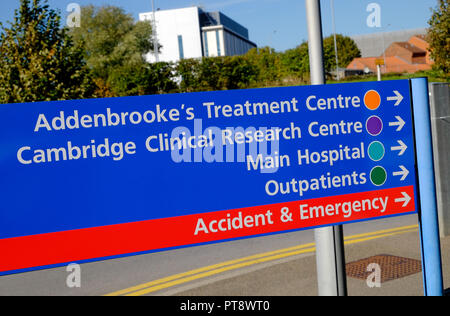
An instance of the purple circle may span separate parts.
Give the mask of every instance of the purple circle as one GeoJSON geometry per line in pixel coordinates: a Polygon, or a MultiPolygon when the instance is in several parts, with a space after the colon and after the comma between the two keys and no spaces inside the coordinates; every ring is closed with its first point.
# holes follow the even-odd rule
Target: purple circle
{"type": "Polygon", "coordinates": [[[380,134],[383,128],[383,123],[381,119],[377,116],[372,116],[368,118],[366,122],[366,128],[369,134],[373,136],[376,136],[380,134]]]}

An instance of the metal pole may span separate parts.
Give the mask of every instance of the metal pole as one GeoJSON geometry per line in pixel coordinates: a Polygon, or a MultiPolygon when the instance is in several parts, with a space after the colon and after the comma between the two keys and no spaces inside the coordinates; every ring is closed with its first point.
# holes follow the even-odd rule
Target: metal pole
{"type": "MultiPolygon", "coordinates": [[[[343,296],[347,295],[345,268],[345,261],[343,239],[342,226],[328,227],[318,228],[314,230],[316,246],[316,256],[318,287],[318,292],[320,296],[343,296]]],[[[306,0],[306,11],[308,27],[308,40],[311,84],[316,85],[325,84],[325,75],[323,57],[323,43],[321,19],[320,6],[320,0],[306,0]]]]}
{"type": "Polygon", "coordinates": [[[334,47],[335,51],[336,69],[336,77],[339,82],[340,79],[339,69],[338,62],[338,54],[337,41],[336,34],[335,17],[334,0],[331,0],[332,25],[334,37],[334,47]]]}
{"type": "Polygon", "coordinates": [[[306,0],[306,10],[308,29],[308,37],[309,59],[310,66],[311,84],[316,85],[325,84],[325,75],[323,57],[323,43],[320,6],[320,0],[306,0]]]}
{"type": "Polygon", "coordinates": [[[384,63],[383,67],[384,69],[384,73],[386,73],[386,55],[385,53],[386,49],[385,45],[384,32],[382,32],[382,37],[383,53],[383,63],[384,63]]]}
{"type": "Polygon", "coordinates": [[[383,54],[383,67],[381,67],[385,70],[382,72],[386,73],[387,72],[386,59],[386,50],[385,39],[384,34],[387,29],[391,24],[388,24],[387,26],[383,28],[382,35],[383,54]]]}
{"type": "Polygon", "coordinates": [[[153,18],[152,25],[153,38],[154,48],[155,58],[155,62],[159,62],[159,57],[158,44],[156,26],[155,9],[154,0],[152,0],[152,14],[153,18]]]}
{"type": "Polygon", "coordinates": [[[411,87],[413,102],[415,133],[417,149],[421,152],[416,156],[417,164],[420,199],[420,214],[419,218],[422,256],[424,291],[425,296],[443,296],[443,290],[442,268],[439,231],[435,183],[433,153],[429,104],[428,83],[427,78],[416,78],[411,80],[411,87]]]}

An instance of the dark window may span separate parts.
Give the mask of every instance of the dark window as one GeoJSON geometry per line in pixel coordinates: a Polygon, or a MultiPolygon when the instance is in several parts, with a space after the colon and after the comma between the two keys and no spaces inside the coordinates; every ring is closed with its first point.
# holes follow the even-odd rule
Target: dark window
{"type": "Polygon", "coordinates": [[[203,33],[204,37],[204,44],[205,52],[205,56],[208,57],[209,55],[208,43],[207,32],[205,32],[203,33]]]}
{"type": "Polygon", "coordinates": [[[221,56],[220,39],[219,36],[219,32],[220,31],[216,30],[216,34],[217,50],[218,56],[221,56]]]}
{"type": "Polygon", "coordinates": [[[183,44],[183,40],[182,35],[178,35],[178,41],[179,53],[179,57],[180,59],[184,59],[184,53],[183,44]]]}

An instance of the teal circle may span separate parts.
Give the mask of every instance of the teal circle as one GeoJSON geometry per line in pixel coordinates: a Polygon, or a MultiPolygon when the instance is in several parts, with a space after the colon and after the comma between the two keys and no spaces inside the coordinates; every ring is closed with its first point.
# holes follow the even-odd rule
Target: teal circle
{"type": "Polygon", "coordinates": [[[384,146],[381,142],[377,141],[375,141],[371,143],[368,148],[368,154],[371,160],[372,159],[374,161],[379,161],[383,158],[385,154],[385,150],[384,146]]]}

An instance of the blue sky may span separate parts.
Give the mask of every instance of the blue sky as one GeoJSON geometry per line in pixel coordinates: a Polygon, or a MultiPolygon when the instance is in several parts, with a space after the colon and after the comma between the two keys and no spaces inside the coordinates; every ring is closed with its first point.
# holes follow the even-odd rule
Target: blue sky
{"type": "MultiPolygon", "coordinates": [[[[295,47],[307,38],[307,31],[304,0],[154,0],[156,7],[162,10],[198,5],[209,11],[221,11],[249,29],[250,39],[259,46],[270,46],[280,51],[295,47]]],[[[346,35],[356,35],[387,31],[401,30],[426,27],[433,8],[437,6],[437,0],[335,0],[336,32],[346,35]],[[370,3],[378,3],[381,8],[381,28],[369,27],[366,22],[370,13],[365,10],[370,3]]],[[[67,6],[73,2],[83,5],[90,4],[99,5],[108,4],[122,7],[137,19],[138,13],[151,11],[151,0],[48,0],[51,7],[60,9],[64,17],[67,6]]],[[[0,0],[0,23],[12,20],[15,8],[19,7],[19,0],[0,0]]],[[[330,35],[332,31],[330,0],[321,0],[324,36],[330,35]]]]}

